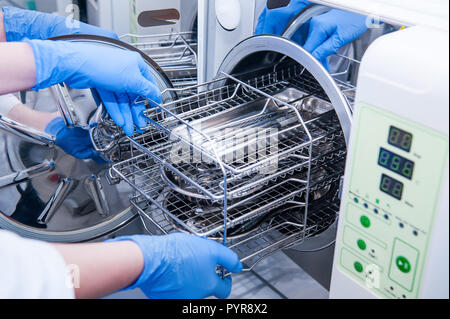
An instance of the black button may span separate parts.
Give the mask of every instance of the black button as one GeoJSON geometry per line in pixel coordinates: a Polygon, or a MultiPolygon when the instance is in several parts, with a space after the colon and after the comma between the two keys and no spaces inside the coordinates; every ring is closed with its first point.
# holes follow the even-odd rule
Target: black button
{"type": "Polygon", "coordinates": [[[389,216],[386,214],[385,213],[384,218],[387,220],[389,220],[389,216]]]}

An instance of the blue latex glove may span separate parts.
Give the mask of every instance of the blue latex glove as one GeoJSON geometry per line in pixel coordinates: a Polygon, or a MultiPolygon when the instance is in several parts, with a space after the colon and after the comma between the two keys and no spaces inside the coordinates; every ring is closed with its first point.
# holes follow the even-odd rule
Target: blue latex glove
{"type": "Polygon", "coordinates": [[[118,39],[117,35],[115,33],[90,25],[69,19],[65,17],[34,11],[25,10],[13,7],[3,7],[4,18],[3,19],[7,42],[20,41],[26,38],[29,39],[38,39],[42,40],[57,36],[79,34],[85,34],[103,36],[111,38],[118,39]]]}
{"type": "Polygon", "coordinates": [[[226,298],[230,295],[232,283],[231,276],[221,279],[216,272],[216,265],[222,266],[232,273],[238,273],[242,271],[243,267],[238,257],[233,251],[214,241],[191,235],[177,233],[165,236],[145,236],[141,235],[117,238],[111,241],[124,241],[129,240],[135,242],[141,249],[144,256],[145,264],[143,272],[135,284],[126,290],[140,288],[148,298],[157,299],[201,299],[212,296],[222,299],[226,298]]]}
{"type": "Polygon", "coordinates": [[[280,8],[274,9],[268,9],[266,6],[259,18],[255,32],[256,35],[262,34],[277,35],[281,35],[289,24],[294,18],[297,14],[301,12],[304,8],[311,4],[311,2],[303,0],[291,0],[288,6],[280,8]]]}
{"type": "Polygon", "coordinates": [[[139,53],[111,47],[99,46],[94,44],[59,41],[25,40],[32,46],[36,65],[36,84],[34,90],[43,89],[64,82],[70,87],[76,89],[83,89],[96,88],[108,112],[115,123],[129,136],[134,135],[134,125],[140,129],[145,129],[147,122],[141,113],[146,109],[144,104],[134,104],[135,99],[140,96],[158,103],[162,102],[161,93],[149,68],[139,53]]]}
{"type": "Polygon", "coordinates": [[[56,145],[60,147],[63,151],[72,156],[79,159],[92,159],[100,164],[106,164],[101,157],[94,149],[88,131],[80,128],[67,128],[62,118],[58,117],[49,123],[45,129],[45,132],[56,137],[56,145]]]}
{"type": "Polygon", "coordinates": [[[366,21],[367,17],[353,13],[335,9],[311,19],[310,23],[309,34],[303,47],[308,51],[326,67],[328,68],[328,64],[327,57],[337,52],[340,48],[353,41],[363,34],[368,29],[366,21]]]}

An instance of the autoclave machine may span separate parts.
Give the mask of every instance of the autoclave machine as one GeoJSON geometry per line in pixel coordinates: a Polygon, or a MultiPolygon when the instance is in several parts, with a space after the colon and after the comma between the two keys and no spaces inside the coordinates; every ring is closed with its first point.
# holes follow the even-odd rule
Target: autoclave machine
{"type": "MultiPolygon", "coordinates": [[[[150,233],[159,234],[181,231],[215,239],[235,250],[249,270],[263,258],[281,249],[316,250],[329,247],[337,240],[335,255],[327,265],[333,272],[330,297],[380,297],[407,298],[448,296],[448,199],[441,195],[448,193],[448,70],[436,65],[436,60],[448,61],[448,49],[442,43],[448,42],[448,27],[418,21],[400,9],[397,17],[379,14],[393,25],[413,26],[384,36],[371,45],[361,64],[350,54],[337,54],[338,69],[331,74],[299,46],[287,39],[297,25],[328,8],[313,5],[299,15],[286,31],[285,38],[270,36],[251,37],[258,3],[253,1],[233,1],[240,18],[227,23],[220,16],[220,1],[199,1],[198,74],[202,84],[177,87],[157,64],[143,53],[163,92],[164,103],[146,111],[149,126],[146,132],[130,138],[123,136],[110,120],[102,107],[88,116],[80,115],[65,86],[53,87],[52,92],[68,124],[87,127],[90,121],[98,123],[90,132],[95,148],[114,164],[110,167],[100,167],[92,163],[78,162],[67,169],[70,160],[53,147],[51,138],[3,118],[3,127],[27,139],[28,146],[17,149],[14,164],[21,167],[2,179],[5,188],[13,185],[27,199],[41,196],[43,209],[33,225],[25,225],[4,214],[0,215],[1,226],[31,237],[54,241],[85,241],[109,235],[136,217],[150,233]],[[52,222],[65,215],[82,222],[52,230],[52,222]],[[429,46],[419,46],[412,40],[418,37],[429,46]],[[443,55],[443,59],[428,59],[430,53],[443,55]],[[252,20],[242,18],[244,13],[252,13],[252,20]],[[411,65],[416,66],[414,78],[410,76],[411,65]],[[224,44],[232,46],[226,51],[219,49],[224,44]],[[358,84],[354,75],[359,72],[358,84]]],[[[135,50],[135,46],[96,37],[66,37],[66,41],[80,41],[135,50]]],[[[364,0],[345,9],[367,14],[364,0]]],[[[327,5],[343,7],[340,1],[328,1],[327,5]]]]}

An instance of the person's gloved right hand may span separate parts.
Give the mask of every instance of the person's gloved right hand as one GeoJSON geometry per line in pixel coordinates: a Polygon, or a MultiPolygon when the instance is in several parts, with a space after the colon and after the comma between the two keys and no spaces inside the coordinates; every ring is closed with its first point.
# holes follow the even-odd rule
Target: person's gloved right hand
{"type": "Polygon", "coordinates": [[[368,29],[367,24],[367,17],[354,13],[335,9],[321,15],[312,18],[310,22],[309,34],[303,47],[317,59],[328,69],[328,64],[327,57],[335,53],[341,48],[347,44],[355,40],[363,34],[368,29]]]}
{"type": "Polygon", "coordinates": [[[142,251],[145,263],[143,271],[137,282],[126,290],[140,288],[148,298],[157,299],[201,299],[213,296],[222,299],[227,298],[231,292],[232,281],[231,277],[221,278],[216,272],[216,266],[220,265],[232,273],[242,272],[243,266],[238,257],[232,250],[212,240],[200,238],[196,236],[178,233],[165,236],[150,236],[140,235],[128,237],[120,237],[110,241],[134,241],[142,251]]]}
{"type": "Polygon", "coordinates": [[[118,39],[117,35],[113,32],[106,30],[65,17],[56,15],[21,9],[13,7],[3,7],[4,19],[3,17],[7,42],[17,41],[21,41],[26,38],[43,40],[54,37],[65,35],[84,34],[101,36],[118,39]]]}
{"type": "Polygon", "coordinates": [[[298,14],[306,7],[312,3],[305,0],[291,0],[288,6],[280,8],[274,9],[270,9],[266,6],[259,18],[257,26],[255,32],[256,35],[262,34],[271,35],[281,35],[292,20],[298,14]]]}
{"type": "Polygon", "coordinates": [[[43,89],[64,82],[70,87],[76,89],[97,89],[104,104],[113,121],[129,136],[134,135],[134,124],[139,129],[144,129],[147,125],[146,121],[142,114],[145,109],[145,104],[134,104],[135,99],[140,96],[157,103],[162,103],[161,93],[148,66],[139,53],[112,47],[100,46],[95,44],[60,41],[25,40],[32,46],[36,67],[36,84],[34,90],[43,89]]]}

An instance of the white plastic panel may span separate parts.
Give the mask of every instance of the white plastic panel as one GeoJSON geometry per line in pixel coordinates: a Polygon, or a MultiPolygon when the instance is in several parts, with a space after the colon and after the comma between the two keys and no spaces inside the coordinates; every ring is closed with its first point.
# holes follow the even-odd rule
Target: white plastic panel
{"type": "MultiPolygon", "coordinates": [[[[410,298],[448,298],[448,244],[449,238],[448,209],[448,117],[449,113],[448,32],[422,27],[414,27],[381,37],[371,45],[362,62],[356,100],[356,123],[352,132],[342,204],[331,290],[331,298],[387,297],[410,298]],[[384,275],[386,279],[395,279],[397,285],[389,284],[382,294],[373,292],[366,273],[360,281],[338,266],[346,244],[345,240],[347,221],[352,221],[348,207],[357,204],[359,213],[356,225],[362,236],[373,239],[377,219],[371,199],[377,205],[392,203],[381,216],[382,220],[386,212],[390,213],[380,236],[374,236],[385,243],[384,255],[369,256],[368,260],[385,268],[384,275]],[[415,146],[410,153],[403,152],[404,158],[414,158],[417,165],[415,176],[410,180],[377,166],[377,147],[383,147],[402,154],[387,142],[388,130],[387,124],[401,126],[416,136],[415,146]],[[404,182],[405,192],[402,200],[377,193],[380,177],[375,181],[375,175],[381,172],[404,182]],[[397,255],[404,257],[410,262],[411,269],[417,268],[417,274],[411,277],[398,272],[396,268],[405,266],[401,259],[397,259],[397,255]],[[419,230],[425,230],[418,236],[424,236],[421,244],[416,240],[402,236],[405,230],[414,235],[407,227],[413,225],[419,230]],[[365,228],[360,218],[364,213],[374,222],[365,228]],[[380,117],[363,117],[367,110],[371,107],[380,117]],[[365,183],[356,183],[353,177],[360,178],[364,176],[365,183]],[[374,155],[369,159],[360,159],[365,153],[374,155]],[[362,196],[356,200],[355,192],[359,190],[362,196]],[[421,187],[425,188],[411,196],[413,192],[421,187]],[[371,165],[362,173],[357,170],[371,165]],[[401,286],[406,292],[396,293],[401,286]],[[422,165],[428,160],[437,162],[422,165]],[[415,209],[422,204],[421,210],[415,209]],[[392,259],[397,263],[392,266],[392,259]]],[[[367,266],[361,249],[354,246],[362,267],[367,266]]],[[[351,271],[359,273],[357,268],[353,262],[351,271]]],[[[367,247],[373,246],[370,240],[366,240],[367,247]]]]}
{"type": "Polygon", "coordinates": [[[359,0],[311,0],[313,2],[330,6],[344,9],[375,17],[380,17],[382,21],[399,25],[412,26],[416,25],[437,28],[449,31],[449,1],[447,0],[359,0]]]}

